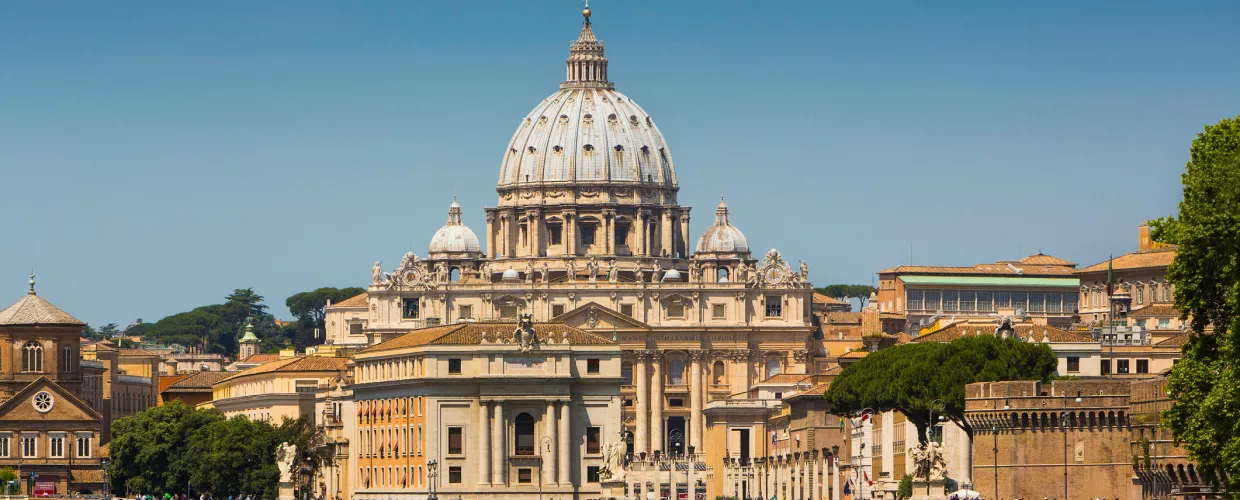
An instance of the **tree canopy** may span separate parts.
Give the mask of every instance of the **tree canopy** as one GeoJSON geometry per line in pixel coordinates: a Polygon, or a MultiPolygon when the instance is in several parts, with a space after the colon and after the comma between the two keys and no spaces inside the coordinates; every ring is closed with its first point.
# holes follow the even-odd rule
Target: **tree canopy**
{"type": "Polygon", "coordinates": [[[964,419],[965,385],[976,382],[1016,380],[1049,380],[1057,367],[1057,359],[1047,345],[984,335],[958,339],[948,343],[921,342],[899,345],[874,352],[847,368],[832,382],[825,394],[834,414],[847,415],[857,414],[867,407],[879,412],[900,411],[918,428],[918,440],[925,443],[925,429],[931,425],[931,410],[954,422],[972,436],[973,430],[964,419]],[[941,410],[935,407],[934,400],[941,400],[945,406],[941,410]]]}
{"type": "Polygon", "coordinates": [[[240,416],[228,419],[217,410],[194,409],[174,400],[163,406],[155,407],[114,422],[112,427],[113,437],[110,447],[112,462],[109,466],[114,491],[135,494],[181,493],[197,494],[206,493],[222,498],[239,493],[251,493],[263,498],[275,498],[279,474],[274,461],[275,448],[282,442],[297,444],[299,461],[314,468],[323,461],[322,434],[304,419],[284,420],[279,427],[240,416]]]}
{"type": "Polygon", "coordinates": [[[281,335],[280,328],[275,325],[275,317],[266,312],[268,307],[263,303],[264,298],[248,288],[236,290],[225,298],[225,303],[199,307],[187,312],[175,314],[162,319],[148,328],[143,329],[146,335],[166,344],[179,344],[187,346],[200,346],[210,352],[233,353],[237,351],[238,339],[247,320],[254,321],[255,333],[260,339],[281,335]]]}
{"type": "Polygon", "coordinates": [[[365,292],[365,288],[353,287],[342,288],[324,287],[313,291],[299,293],[289,297],[285,303],[296,319],[299,326],[299,339],[306,345],[321,343],[322,336],[318,339],[314,339],[314,329],[318,328],[321,332],[325,331],[325,308],[328,298],[334,303],[342,301],[365,292]]]}
{"type": "Polygon", "coordinates": [[[871,294],[877,292],[873,286],[865,285],[831,284],[827,286],[815,289],[818,293],[841,300],[847,300],[851,298],[858,299],[863,308],[871,294]]]}
{"type": "Polygon", "coordinates": [[[1177,254],[1166,274],[1167,281],[1175,286],[1175,305],[1191,322],[1192,335],[1182,349],[1182,357],[1170,374],[1167,390],[1176,403],[1164,413],[1163,424],[1171,429],[1175,440],[1183,444],[1208,479],[1222,481],[1229,491],[1240,491],[1240,382],[1240,317],[1240,115],[1207,127],[1190,145],[1190,160],[1182,177],[1183,193],[1177,216],[1152,222],[1155,240],[1178,245],[1177,254]]]}

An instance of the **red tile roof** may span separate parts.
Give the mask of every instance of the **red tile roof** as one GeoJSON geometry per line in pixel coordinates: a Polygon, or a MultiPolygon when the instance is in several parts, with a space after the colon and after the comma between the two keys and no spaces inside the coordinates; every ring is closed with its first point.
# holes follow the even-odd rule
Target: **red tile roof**
{"type": "Polygon", "coordinates": [[[841,305],[850,304],[848,301],[842,300],[827,296],[818,292],[814,292],[812,300],[815,303],[839,304],[841,305]]]}
{"type": "MultiPolygon", "coordinates": [[[[1098,342],[1089,336],[1047,325],[1021,324],[1014,327],[1019,338],[1040,343],[1044,337],[1052,343],[1083,343],[1098,342]]],[[[912,339],[913,342],[948,342],[968,336],[987,335],[994,335],[997,324],[955,323],[912,339]]]]}
{"type": "MultiPolygon", "coordinates": [[[[485,341],[489,343],[503,343],[511,340],[517,324],[516,322],[487,321],[489,322],[464,323],[413,330],[401,336],[367,348],[358,354],[363,354],[427,345],[478,345],[485,341]]],[[[598,345],[615,344],[610,339],[560,323],[536,323],[533,326],[539,339],[567,339],[570,344],[583,345],[598,345]]]]}
{"type": "Polygon", "coordinates": [[[1166,339],[1155,344],[1156,347],[1181,347],[1187,343],[1192,332],[1186,332],[1179,335],[1166,339]]]}
{"type": "Polygon", "coordinates": [[[1180,311],[1173,304],[1167,303],[1154,303],[1132,311],[1127,315],[1132,318],[1179,318],[1181,315],[1180,311]]]}
{"type": "Polygon", "coordinates": [[[1000,261],[995,263],[977,264],[973,266],[924,266],[902,265],[879,271],[879,274],[911,274],[999,276],[1068,276],[1074,273],[1075,263],[1055,257],[1038,253],[1016,261],[1000,261]]]}
{"type": "Polygon", "coordinates": [[[1076,271],[1077,274],[1101,272],[1106,273],[1109,263],[1114,270],[1123,270],[1166,267],[1172,262],[1177,252],[1177,248],[1173,246],[1156,249],[1129,253],[1116,257],[1113,261],[1107,260],[1076,271]]]}
{"type": "Polygon", "coordinates": [[[333,307],[366,307],[368,302],[368,293],[364,292],[361,294],[351,297],[333,305],[333,307]]]}
{"type": "Polygon", "coordinates": [[[1018,263],[1029,265],[1041,265],[1064,266],[1074,267],[1078,264],[1067,260],[1052,256],[1039,253],[1029,256],[1019,260],[1018,263]]]}
{"type": "Polygon", "coordinates": [[[860,312],[829,312],[825,315],[827,323],[834,324],[853,324],[860,325],[862,321],[860,312]]]}

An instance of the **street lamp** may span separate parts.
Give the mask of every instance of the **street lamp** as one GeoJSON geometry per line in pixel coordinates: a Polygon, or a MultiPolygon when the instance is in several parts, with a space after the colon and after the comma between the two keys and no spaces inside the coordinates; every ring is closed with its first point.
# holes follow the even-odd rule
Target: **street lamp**
{"type": "Polygon", "coordinates": [[[437,500],[436,486],[437,482],[437,470],[438,462],[435,460],[431,460],[427,463],[428,477],[430,482],[428,500],[437,500]]]}
{"type": "MultiPolygon", "coordinates": [[[[104,499],[106,500],[110,500],[110,488],[109,465],[110,463],[108,459],[105,458],[100,461],[104,478],[104,484],[105,488],[104,499]]],[[[187,493],[188,496],[188,490],[187,493]]]]}

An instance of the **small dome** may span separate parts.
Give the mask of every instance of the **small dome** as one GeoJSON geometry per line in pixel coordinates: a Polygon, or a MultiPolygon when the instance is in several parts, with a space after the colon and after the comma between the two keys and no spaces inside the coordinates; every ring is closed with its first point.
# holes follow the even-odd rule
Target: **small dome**
{"type": "Polygon", "coordinates": [[[518,271],[514,269],[510,268],[502,272],[502,280],[508,281],[511,280],[520,280],[520,275],[518,271]]]}
{"type": "Polygon", "coordinates": [[[678,270],[674,269],[670,269],[664,274],[663,281],[673,281],[681,279],[681,274],[678,270]]]}
{"type": "Polygon", "coordinates": [[[728,208],[722,199],[716,211],[716,220],[714,224],[703,232],[697,243],[696,252],[701,253],[748,253],[749,249],[747,239],[739,229],[730,224],[728,208]]]}
{"type": "Polygon", "coordinates": [[[481,247],[476,234],[461,222],[461,207],[455,198],[450,206],[447,223],[437,231],[432,238],[429,247],[429,253],[433,254],[448,253],[462,253],[477,254],[481,253],[481,247]]]}

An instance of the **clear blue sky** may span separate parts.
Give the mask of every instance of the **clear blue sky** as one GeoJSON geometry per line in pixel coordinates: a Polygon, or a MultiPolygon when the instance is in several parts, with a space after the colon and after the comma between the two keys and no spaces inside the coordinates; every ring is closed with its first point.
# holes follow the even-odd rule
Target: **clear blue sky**
{"type": "MultiPolygon", "coordinates": [[[[375,259],[392,268],[409,248],[423,255],[455,191],[475,232],[484,233],[483,206],[494,204],[499,162],[518,120],[558,86],[568,43],[579,33],[581,3],[572,1],[215,1],[211,2],[10,0],[0,6],[0,303],[20,298],[31,266],[37,268],[40,294],[89,323],[148,321],[220,300],[234,288],[253,287],[285,318],[284,297],[321,286],[364,285],[375,259]]],[[[616,87],[650,111],[676,153],[682,204],[694,206],[693,233],[708,227],[721,190],[758,255],[774,245],[793,261],[808,260],[814,283],[870,283],[875,270],[910,261],[917,264],[968,265],[1043,251],[1087,265],[1135,248],[1138,223],[1174,212],[1188,144],[1203,125],[1240,113],[1238,1],[941,2],[595,1],[595,30],[606,46],[616,87]]]]}

